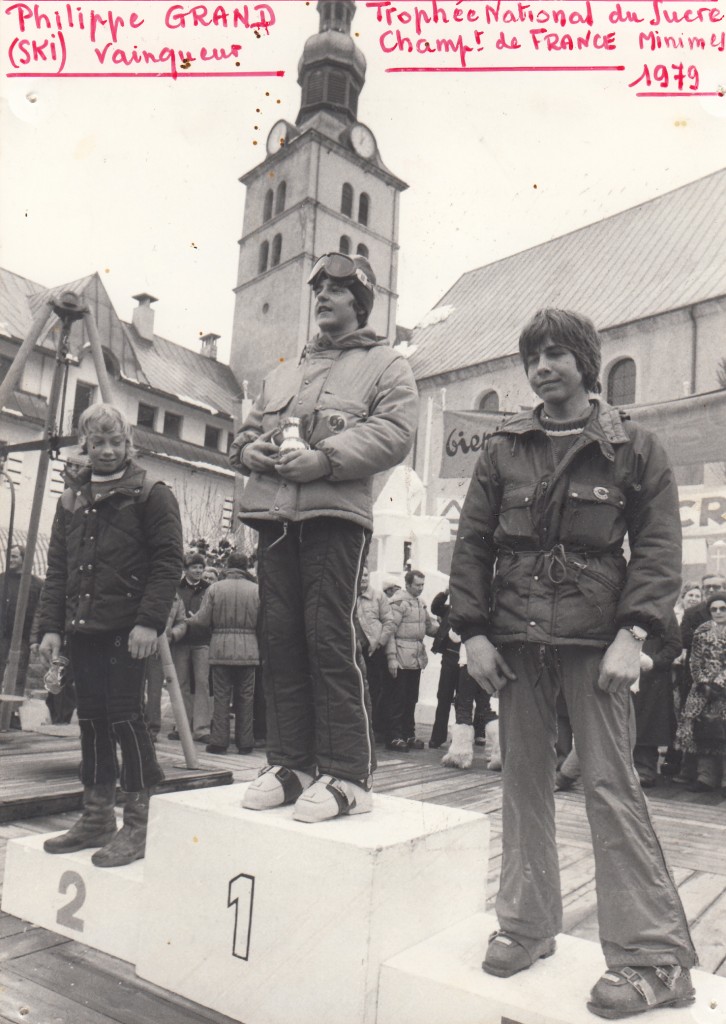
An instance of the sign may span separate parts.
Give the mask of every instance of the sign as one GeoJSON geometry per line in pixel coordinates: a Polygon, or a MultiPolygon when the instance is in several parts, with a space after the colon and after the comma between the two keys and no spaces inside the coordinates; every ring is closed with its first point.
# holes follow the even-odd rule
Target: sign
{"type": "Polygon", "coordinates": [[[679,487],[679,504],[684,540],[699,537],[716,537],[726,534],[726,486],[679,487]]]}

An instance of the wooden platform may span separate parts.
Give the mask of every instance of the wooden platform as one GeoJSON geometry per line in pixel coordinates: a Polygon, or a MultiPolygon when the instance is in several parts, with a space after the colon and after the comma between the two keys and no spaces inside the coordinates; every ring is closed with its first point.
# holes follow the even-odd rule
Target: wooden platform
{"type": "MultiPolygon", "coordinates": [[[[130,966],[6,915],[0,915],[0,1023],[26,1020],[34,1024],[230,1024],[230,1020],[138,980],[130,966]]],[[[648,793],[648,804],[681,895],[703,969],[726,977],[726,804],[716,795],[691,794],[675,784],[665,782],[648,793]]],[[[440,767],[441,750],[395,755],[379,751],[380,765],[376,777],[376,792],[478,810],[489,815],[492,827],[488,867],[489,908],[493,905],[501,864],[501,777],[487,771],[479,748],[472,769],[466,773],[440,767]]],[[[572,935],[597,940],[593,857],[582,791],[577,789],[556,796],[558,835],[566,932],[572,935]]],[[[24,749],[17,739],[8,743],[0,735],[0,804],[18,785],[8,779],[7,765],[24,776],[30,759],[48,781],[64,777],[71,755],[77,760],[78,748],[69,749],[67,738],[39,737],[24,749]]],[[[4,863],[4,848],[9,838],[67,827],[76,817],[66,813],[0,824],[0,863],[4,863]]],[[[200,750],[202,768],[229,772],[237,783],[253,778],[265,759],[259,750],[248,756],[209,756],[200,750]]],[[[166,772],[180,761],[180,744],[164,740],[157,747],[166,772]]]]}

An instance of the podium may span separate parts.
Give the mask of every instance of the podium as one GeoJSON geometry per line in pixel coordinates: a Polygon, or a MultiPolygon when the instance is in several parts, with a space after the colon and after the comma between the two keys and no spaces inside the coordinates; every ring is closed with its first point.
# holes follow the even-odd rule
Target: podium
{"type": "Polygon", "coordinates": [[[375,795],[372,813],[313,824],[295,822],[290,806],[263,812],[243,810],[241,801],[246,785],[180,794],[152,800],[151,841],[145,863],[145,890],[137,964],[140,977],[248,1024],[375,1024],[380,966],[388,958],[483,907],[489,824],[484,816],[451,808],[375,795]]]}

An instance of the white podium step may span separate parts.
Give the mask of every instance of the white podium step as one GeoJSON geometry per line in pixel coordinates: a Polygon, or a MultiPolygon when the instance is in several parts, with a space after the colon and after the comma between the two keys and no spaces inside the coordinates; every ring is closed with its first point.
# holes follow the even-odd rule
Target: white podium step
{"type": "Polygon", "coordinates": [[[131,963],[136,961],[140,907],[143,901],[144,869],[142,860],[124,867],[109,869],[96,868],[91,862],[92,849],[73,854],[51,855],[43,851],[43,841],[55,832],[44,835],[13,839],[8,843],[2,897],[2,910],[10,914],[131,963]]]}
{"type": "MultiPolygon", "coordinates": [[[[510,979],[501,979],[485,974],[481,969],[489,935],[498,927],[495,916],[478,913],[388,960],[381,969],[377,1024],[441,1024],[445,1021],[461,1024],[593,1024],[602,1019],[587,1011],[586,1004],[591,988],[606,968],[598,943],[565,935],[557,936],[557,953],[510,979]]],[[[696,1003],[687,1008],[658,1010],[647,1013],[647,1024],[726,1024],[726,979],[695,970],[692,974],[697,993],[696,1003]]]]}
{"type": "Polygon", "coordinates": [[[482,814],[376,795],[372,813],[315,824],[294,822],[291,806],[263,812],[245,811],[240,804],[246,786],[241,785],[156,797],[152,802],[137,972],[145,979],[247,1024],[373,1024],[376,1018],[380,964],[389,957],[483,908],[488,845],[488,821],[482,814]]]}

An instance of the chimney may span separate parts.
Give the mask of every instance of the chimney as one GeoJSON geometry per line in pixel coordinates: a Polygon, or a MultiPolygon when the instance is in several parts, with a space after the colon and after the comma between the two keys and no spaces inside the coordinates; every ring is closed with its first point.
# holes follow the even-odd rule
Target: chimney
{"type": "Polygon", "coordinates": [[[145,340],[150,342],[154,342],[154,311],[151,307],[151,303],[158,301],[157,298],[147,293],[142,293],[132,297],[138,302],[138,306],[133,310],[132,317],[132,323],[140,337],[145,340]]]}
{"type": "Polygon", "coordinates": [[[201,336],[201,355],[212,360],[217,360],[217,343],[221,336],[211,333],[201,336]]]}

